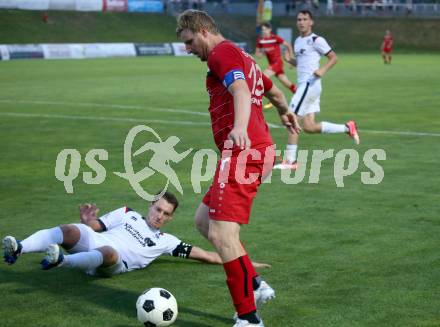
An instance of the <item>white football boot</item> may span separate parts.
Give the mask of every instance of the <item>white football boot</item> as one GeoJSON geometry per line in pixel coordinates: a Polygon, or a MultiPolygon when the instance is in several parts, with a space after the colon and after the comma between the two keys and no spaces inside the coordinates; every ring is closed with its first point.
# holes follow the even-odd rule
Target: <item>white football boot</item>
{"type": "Polygon", "coordinates": [[[256,324],[250,323],[246,320],[243,320],[238,318],[233,326],[234,327],[264,327],[263,321],[260,318],[260,323],[256,324]]]}
{"type": "Polygon", "coordinates": [[[255,301],[257,308],[259,308],[270,300],[274,298],[275,298],[275,292],[273,288],[268,285],[268,283],[263,280],[262,282],[261,280],[260,286],[254,291],[254,295],[255,301]]]}
{"type": "Polygon", "coordinates": [[[2,241],[4,257],[4,261],[8,264],[12,265],[13,264],[17,261],[19,255],[20,255],[22,247],[21,243],[12,236],[6,236],[2,241]]]}
{"type": "Polygon", "coordinates": [[[64,257],[63,253],[60,248],[57,244],[53,244],[49,245],[46,251],[46,255],[40,263],[43,270],[48,270],[59,266],[63,263],[64,259],[64,257]]]}

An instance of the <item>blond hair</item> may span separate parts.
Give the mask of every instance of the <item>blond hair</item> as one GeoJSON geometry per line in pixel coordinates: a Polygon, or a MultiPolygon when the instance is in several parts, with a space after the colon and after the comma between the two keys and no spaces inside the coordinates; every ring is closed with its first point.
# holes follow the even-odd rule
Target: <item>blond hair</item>
{"type": "Polygon", "coordinates": [[[178,16],[177,21],[176,33],[179,38],[183,30],[189,30],[194,33],[200,32],[203,29],[205,29],[211,33],[216,35],[220,33],[218,28],[213,18],[205,12],[203,11],[189,9],[185,11],[178,16]]]}

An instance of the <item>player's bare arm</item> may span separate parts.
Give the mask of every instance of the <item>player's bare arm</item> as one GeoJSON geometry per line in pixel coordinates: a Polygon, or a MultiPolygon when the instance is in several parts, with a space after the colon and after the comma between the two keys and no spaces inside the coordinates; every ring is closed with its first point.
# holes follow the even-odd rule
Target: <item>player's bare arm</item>
{"type": "Polygon", "coordinates": [[[290,112],[289,113],[287,101],[283,92],[274,84],[271,89],[264,94],[269,100],[276,108],[280,117],[282,124],[285,126],[289,133],[298,134],[302,130],[298,122],[297,117],[294,113],[290,112]]]}
{"type": "Polygon", "coordinates": [[[97,216],[99,211],[99,207],[98,209],[95,204],[86,203],[86,204],[81,205],[79,206],[80,214],[80,220],[82,224],[85,224],[92,228],[93,230],[97,232],[101,232],[103,230],[102,226],[99,222],[97,216]]]}
{"type": "Polygon", "coordinates": [[[206,263],[213,264],[222,264],[222,261],[220,257],[216,252],[206,251],[201,248],[194,246],[193,246],[188,258],[206,263]]]}
{"type": "Polygon", "coordinates": [[[293,51],[292,47],[290,43],[286,41],[284,41],[283,44],[285,46],[286,50],[284,54],[285,59],[289,64],[294,57],[293,51]]]}
{"type": "Polygon", "coordinates": [[[313,73],[318,77],[323,77],[327,72],[329,70],[337,63],[337,56],[335,52],[334,51],[330,51],[326,56],[328,60],[327,61],[326,63],[313,73]]]}
{"type": "Polygon", "coordinates": [[[229,86],[228,91],[232,94],[234,103],[234,126],[229,135],[228,138],[233,141],[234,144],[242,149],[247,149],[251,146],[247,131],[248,124],[251,111],[251,94],[249,90],[248,86],[245,80],[237,80],[229,86]]]}
{"type": "Polygon", "coordinates": [[[292,56],[293,57],[288,60],[285,57],[286,62],[290,65],[294,67],[298,66],[297,65],[297,61],[295,55],[294,57],[294,53],[292,56]]]}
{"type": "MultiPolygon", "coordinates": [[[[194,246],[193,246],[190,254],[188,258],[210,264],[223,264],[221,259],[219,255],[215,252],[207,251],[201,248],[194,246]]],[[[255,268],[271,268],[271,265],[265,263],[253,262],[252,263],[255,268]]]]}

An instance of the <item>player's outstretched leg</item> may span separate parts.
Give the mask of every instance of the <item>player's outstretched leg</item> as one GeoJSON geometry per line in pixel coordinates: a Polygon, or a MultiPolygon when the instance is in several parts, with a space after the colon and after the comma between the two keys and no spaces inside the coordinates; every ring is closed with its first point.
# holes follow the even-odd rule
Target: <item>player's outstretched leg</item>
{"type": "Polygon", "coordinates": [[[348,121],[346,124],[346,125],[348,129],[348,133],[350,137],[354,140],[356,144],[360,144],[360,138],[357,130],[357,126],[355,121],[348,121]]]}
{"type": "Polygon", "coordinates": [[[3,239],[2,246],[3,244],[4,260],[5,262],[11,265],[14,264],[17,260],[19,255],[20,255],[22,248],[21,242],[15,239],[15,237],[11,236],[7,236],[3,239]]]}
{"type": "Polygon", "coordinates": [[[281,158],[282,162],[273,166],[273,169],[290,170],[294,170],[298,169],[297,156],[297,152],[299,136],[297,134],[293,134],[289,133],[288,136],[288,142],[286,146],[286,149],[284,153],[284,157],[281,158]]]}
{"type": "Polygon", "coordinates": [[[52,268],[56,267],[62,264],[64,260],[64,255],[61,249],[60,248],[57,244],[50,244],[47,249],[45,257],[43,259],[40,264],[41,264],[43,270],[48,270],[52,268]]]}
{"type": "Polygon", "coordinates": [[[298,165],[297,161],[295,161],[291,163],[290,162],[286,160],[282,160],[282,162],[273,166],[273,169],[286,170],[296,170],[298,169],[298,165]]]}

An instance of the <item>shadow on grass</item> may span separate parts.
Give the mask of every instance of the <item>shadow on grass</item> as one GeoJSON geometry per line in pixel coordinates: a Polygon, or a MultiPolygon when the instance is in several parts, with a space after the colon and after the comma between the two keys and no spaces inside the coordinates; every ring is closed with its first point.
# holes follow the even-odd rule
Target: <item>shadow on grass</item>
{"type": "MultiPolygon", "coordinates": [[[[79,271],[67,270],[49,272],[35,271],[15,271],[12,266],[8,268],[0,268],[1,283],[5,285],[8,283],[22,284],[24,286],[15,288],[14,293],[21,295],[30,295],[36,290],[44,290],[50,293],[63,297],[67,294],[70,299],[77,299],[80,307],[84,310],[84,304],[88,303],[101,306],[106,309],[119,313],[129,318],[135,318],[135,303],[139,295],[137,292],[126,290],[117,289],[99,284],[99,278],[91,277],[79,271]]],[[[210,327],[211,325],[199,322],[205,320],[214,320],[226,324],[231,324],[232,320],[219,315],[203,312],[195,309],[179,306],[179,313],[194,316],[194,321],[183,319],[178,319],[174,325],[182,327],[210,327]]],[[[93,309],[88,309],[85,305],[85,314],[93,314],[93,309]]],[[[112,325],[115,327],[121,327],[124,325],[112,325]]]]}

